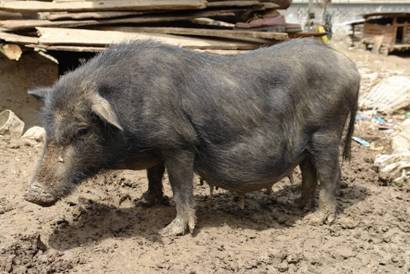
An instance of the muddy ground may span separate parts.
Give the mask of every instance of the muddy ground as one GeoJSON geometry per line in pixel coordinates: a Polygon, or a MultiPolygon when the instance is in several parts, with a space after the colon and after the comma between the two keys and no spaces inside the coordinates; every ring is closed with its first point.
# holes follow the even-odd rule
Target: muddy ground
{"type": "MultiPolygon", "coordinates": [[[[24,201],[22,195],[41,152],[41,146],[34,147],[13,141],[0,139],[0,272],[29,273],[226,273],[234,272],[245,273],[410,273],[410,185],[396,186],[380,180],[372,164],[376,154],[389,151],[388,132],[379,130],[369,122],[359,122],[355,135],[374,143],[376,151],[354,143],[352,162],[343,164],[343,176],[338,198],[340,208],[337,222],[331,226],[316,224],[311,212],[303,212],[293,204],[299,195],[300,175],[295,171],[295,183],[291,184],[287,179],[276,184],[271,195],[261,192],[249,193],[246,197],[246,208],[242,211],[231,193],[218,189],[211,200],[207,185],[201,186],[195,179],[195,194],[199,222],[195,234],[178,237],[161,237],[157,232],[175,217],[174,206],[142,207],[136,203],[148,186],[144,172],[125,171],[102,174],[86,182],[72,195],[51,208],[42,208],[24,201]]],[[[398,71],[410,73],[410,59],[398,57],[379,57],[362,51],[342,49],[366,71],[398,71]]],[[[167,196],[172,196],[167,179],[165,185],[167,196]]]]}

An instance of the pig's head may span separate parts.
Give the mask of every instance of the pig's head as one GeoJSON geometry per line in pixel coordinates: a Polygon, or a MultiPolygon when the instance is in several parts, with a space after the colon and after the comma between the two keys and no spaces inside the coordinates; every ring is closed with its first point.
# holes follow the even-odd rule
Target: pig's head
{"type": "Polygon", "coordinates": [[[30,91],[28,93],[43,100],[45,104],[42,113],[43,125],[46,131],[46,140],[43,153],[35,173],[25,194],[26,200],[42,206],[50,206],[63,197],[67,195],[84,179],[94,174],[105,166],[110,159],[109,144],[115,139],[122,134],[123,129],[112,105],[93,86],[76,86],[65,78],[65,82],[60,80],[53,88],[42,88],[30,91]]]}

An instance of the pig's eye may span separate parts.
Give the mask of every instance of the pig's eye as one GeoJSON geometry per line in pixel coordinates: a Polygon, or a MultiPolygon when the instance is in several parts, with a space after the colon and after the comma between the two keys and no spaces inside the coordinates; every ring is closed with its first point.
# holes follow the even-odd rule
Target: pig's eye
{"type": "Polygon", "coordinates": [[[84,135],[88,133],[89,132],[89,128],[80,128],[77,133],[78,138],[79,137],[84,135]]]}

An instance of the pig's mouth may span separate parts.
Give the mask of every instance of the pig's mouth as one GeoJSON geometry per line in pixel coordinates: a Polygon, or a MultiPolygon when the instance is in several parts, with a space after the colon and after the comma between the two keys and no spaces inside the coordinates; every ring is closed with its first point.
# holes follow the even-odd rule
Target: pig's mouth
{"type": "Polygon", "coordinates": [[[39,184],[34,182],[34,183],[30,184],[25,194],[24,195],[24,199],[29,202],[45,207],[48,207],[53,205],[57,202],[58,198],[54,197],[56,196],[52,194],[51,193],[44,190],[39,184]]]}

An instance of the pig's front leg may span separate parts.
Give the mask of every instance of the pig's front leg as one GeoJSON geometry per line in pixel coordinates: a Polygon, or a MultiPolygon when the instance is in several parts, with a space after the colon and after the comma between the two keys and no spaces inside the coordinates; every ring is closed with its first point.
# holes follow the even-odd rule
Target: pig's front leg
{"type": "Polygon", "coordinates": [[[147,169],[148,186],[148,190],[143,194],[141,199],[139,203],[144,206],[149,207],[159,204],[168,205],[169,203],[168,197],[163,195],[163,186],[162,181],[165,170],[165,167],[163,163],[161,163],[153,167],[147,169]]]}
{"type": "Polygon", "coordinates": [[[195,227],[196,223],[193,194],[193,172],[194,154],[188,151],[174,151],[166,154],[165,157],[165,166],[167,169],[169,179],[173,193],[174,200],[176,204],[176,210],[177,214],[175,219],[161,231],[161,234],[166,236],[171,235],[181,235],[185,233],[187,229],[192,233],[195,227]]]}

